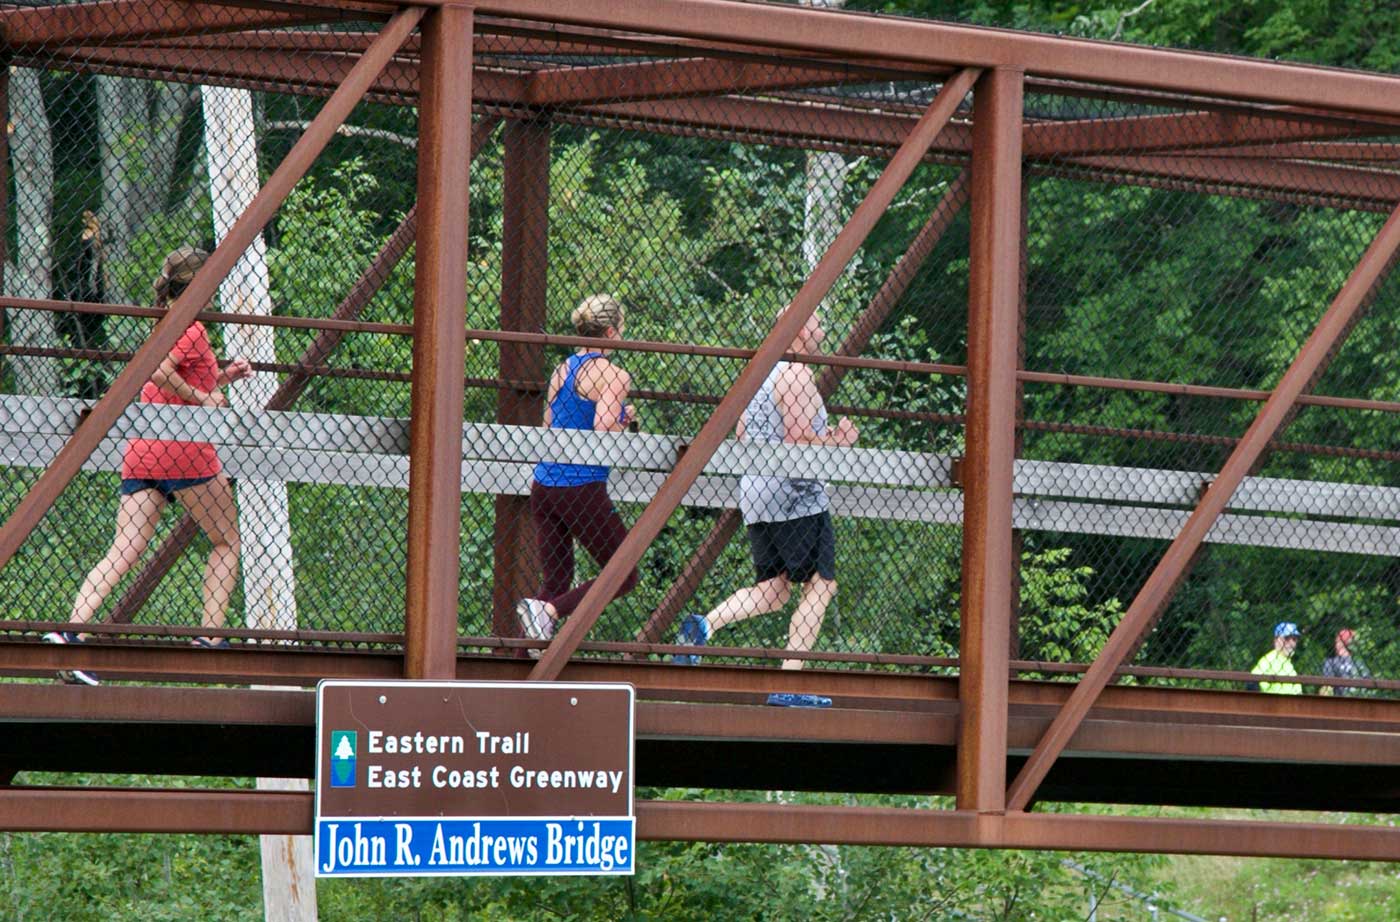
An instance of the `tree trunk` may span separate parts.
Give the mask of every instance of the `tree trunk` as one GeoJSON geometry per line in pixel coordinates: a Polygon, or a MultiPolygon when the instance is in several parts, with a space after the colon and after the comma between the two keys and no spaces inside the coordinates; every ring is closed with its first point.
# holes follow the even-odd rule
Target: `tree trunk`
{"type": "MultiPolygon", "coordinates": [[[[295,629],[297,625],[294,567],[291,545],[287,491],[285,482],[244,477],[238,484],[239,531],[241,536],[246,625],[260,629],[295,629]]],[[[248,91],[206,86],[202,90],[205,131],[205,150],[216,239],[222,240],[259,189],[252,97],[248,91]]],[[[311,839],[306,836],[260,836],[266,919],[270,922],[315,922],[317,915],[311,839]]],[[[267,316],[272,310],[265,241],[259,234],[219,289],[223,311],[267,316]]],[[[228,326],[225,339],[227,356],[262,362],[276,361],[272,327],[228,326]]],[[[260,412],[266,407],[276,388],[275,375],[260,371],[230,386],[231,402],[238,412],[260,412]]],[[[259,790],[294,789],[299,782],[286,779],[258,778],[259,790]]]]}
{"type": "MultiPolygon", "coordinates": [[[[13,127],[10,145],[15,192],[16,226],[14,260],[5,273],[6,291],[13,296],[40,299],[52,297],[53,244],[51,222],[53,201],[54,157],[51,127],[43,100],[38,70],[20,67],[12,72],[9,93],[9,119],[13,127]]],[[[58,343],[55,325],[56,314],[36,311],[10,311],[8,327],[12,346],[55,347],[58,343]]],[[[54,358],[14,357],[11,363],[17,393],[52,395],[59,391],[58,364],[54,358]]]]}
{"type": "MultiPolygon", "coordinates": [[[[829,247],[842,227],[841,200],[845,185],[846,165],[844,156],[835,152],[811,151],[807,154],[805,173],[806,187],[802,249],[806,266],[809,271],[814,267],[829,247]]],[[[847,0],[801,0],[802,5],[820,8],[843,8],[847,0]]]]}
{"type": "MultiPolygon", "coordinates": [[[[194,94],[189,87],[128,78],[97,76],[94,81],[98,103],[98,133],[102,195],[98,216],[103,235],[107,266],[125,267],[134,259],[153,269],[164,253],[134,253],[132,248],[137,235],[153,216],[163,213],[173,197],[181,192],[176,183],[180,131],[194,94]]],[[[112,294],[141,303],[150,296],[148,288],[112,294]]],[[[138,272],[134,277],[147,278],[147,272],[138,272]]]]}
{"type": "MultiPolygon", "coordinates": [[[[238,484],[239,524],[243,550],[242,558],[246,625],[259,629],[292,630],[298,625],[286,484],[280,481],[244,477],[238,484]]],[[[251,95],[249,91],[204,86],[205,140],[215,236],[222,239],[259,189],[251,95]]],[[[269,316],[272,312],[265,242],[260,235],[243,255],[220,289],[220,305],[225,312],[269,316]]],[[[232,325],[226,328],[225,349],[228,358],[240,357],[255,362],[275,362],[273,328],[232,325]]],[[[261,412],[276,389],[275,374],[260,371],[230,387],[232,405],[240,412],[261,412]]]]}
{"type": "MultiPolygon", "coordinates": [[[[142,189],[135,141],[137,137],[145,138],[151,130],[145,104],[144,82],[128,78],[97,76],[94,81],[98,105],[98,133],[102,195],[98,215],[107,257],[113,265],[124,265],[130,257],[133,231],[152,210],[150,189],[142,189]]],[[[149,298],[149,292],[139,292],[141,302],[149,298]]],[[[138,293],[126,292],[128,298],[138,293]]]]}

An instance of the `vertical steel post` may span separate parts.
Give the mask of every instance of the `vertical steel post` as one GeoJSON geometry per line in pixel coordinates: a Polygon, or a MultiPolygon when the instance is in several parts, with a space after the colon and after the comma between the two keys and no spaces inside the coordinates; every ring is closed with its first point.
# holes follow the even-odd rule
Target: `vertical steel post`
{"type": "Polygon", "coordinates": [[[423,20],[421,51],[417,200],[418,224],[415,274],[413,370],[411,407],[407,574],[405,624],[405,672],[408,678],[451,678],[455,676],[460,548],[461,473],[467,267],[467,215],[470,156],[473,11],[468,7],[447,5],[430,12],[423,20]]]}
{"type": "MultiPolygon", "coordinates": [[[[9,198],[9,185],[10,179],[8,137],[9,113],[9,92],[11,55],[7,52],[0,54],[0,292],[5,291],[5,268],[8,260],[9,198]]],[[[3,339],[5,327],[5,312],[0,309],[0,339],[3,339]]]]}
{"type": "MultiPolygon", "coordinates": [[[[550,121],[546,118],[507,121],[503,133],[504,156],[503,177],[502,280],[500,302],[500,330],[543,332],[546,322],[549,216],[550,121]]],[[[528,497],[497,495],[495,502],[493,563],[492,632],[495,636],[522,636],[513,612],[516,600],[536,594],[539,568],[528,497]]],[[[543,380],[547,374],[544,349],[540,344],[499,343],[499,375],[503,380],[518,382],[543,380]]],[[[514,389],[498,391],[497,423],[537,426],[542,422],[544,395],[536,391],[514,389]]]]}
{"type": "Polygon", "coordinates": [[[966,457],[963,465],[964,511],[959,695],[961,703],[958,750],[957,808],[992,813],[1004,810],[1008,710],[1011,592],[1013,583],[1012,534],[1012,485],[1015,442],[1016,370],[1020,285],[1022,72],[1000,68],[982,75],[974,91],[974,104],[966,432],[966,457]]]}
{"type": "MultiPolygon", "coordinates": [[[[1029,229],[1028,221],[1029,209],[1028,187],[1023,163],[1022,178],[1019,241],[1018,302],[1015,367],[1018,371],[1025,367],[1026,349],[1029,255],[1028,245],[1029,229]]],[[[1023,549],[1023,532],[1017,529],[1012,532],[1010,605],[1008,627],[1008,655],[1012,660],[1021,659],[1020,636],[1020,597],[1022,586],[1022,573],[1020,566],[1023,549]]],[[[1024,448],[1024,384],[1018,373],[1015,388],[1015,429],[1013,461],[1021,456],[1024,448]]]]}

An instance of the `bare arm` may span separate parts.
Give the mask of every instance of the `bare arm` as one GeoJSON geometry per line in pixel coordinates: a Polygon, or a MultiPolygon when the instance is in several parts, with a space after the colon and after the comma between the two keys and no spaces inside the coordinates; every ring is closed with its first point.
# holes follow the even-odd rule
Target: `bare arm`
{"type": "Polygon", "coordinates": [[[161,363],[149,379],[161,390],[174,395],[186,402],[197,406],[220,407],[228,405],[227,399],[217,387],[209,392],[200,390],[180,376],[177,371],[180,359],[177,353],[171,352],[161,363]]]}
{"type": "Polygon", "coordinates": [[[818,408],[822,406],[822,400],[811,371],[806,365],[792,364],[787,367],[775,382],[774,393],[783,421],[785,442],[791,444],[850,446],[856,442],[858,431],[847,417],[840,418],[835,426],[829,426],[825,433],[817,433],[812,425],[818,408]]]}
{"type": "Polygon", "coordinates": [[[578,389],[580,396],[595,402],[594,431],[623,432],[635,416],[635,410],[625,401],[631,386],[630,373],[614,365],[605,358],[598,358],[587,363],[581,371],[578,389]]]}
{"type": "Polygon", "coordinates": [[[216,386],[221,387],[244,378],[251,374],[251,365],[246,359],[235,358],[219,369],[217,377],[216,386]]]}

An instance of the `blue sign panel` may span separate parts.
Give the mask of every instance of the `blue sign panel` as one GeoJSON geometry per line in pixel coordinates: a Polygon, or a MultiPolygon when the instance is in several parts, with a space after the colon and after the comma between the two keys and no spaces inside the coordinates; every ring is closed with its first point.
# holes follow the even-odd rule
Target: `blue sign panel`
{"type": "Polygon", "coordinates": [[[390,819],[318,820],[316,839],[316,876],[483,875],[632,875],[635,837],[634,818],[588,818],[454,819],[390,819]]]}

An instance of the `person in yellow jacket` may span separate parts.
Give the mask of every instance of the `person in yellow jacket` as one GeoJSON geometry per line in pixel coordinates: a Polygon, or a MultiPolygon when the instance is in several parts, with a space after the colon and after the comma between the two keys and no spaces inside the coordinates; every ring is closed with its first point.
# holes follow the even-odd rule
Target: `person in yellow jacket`
{"type": "MultiPolygon", "coordinates": [[[[1254,675],[1282,677],[1296,677],[1298,673],[1291,661],[1301,634],[1295,622],[1281,622],[1274,627],[1274,647],[1260,658],[1251,671],[1254,675]]],[[[1265,693],[1299,695],[1303,690],[1301,684],[1291,682],[1265,681],[1261,680],[1258,684],[1258,690],[1265,693]]]]}

